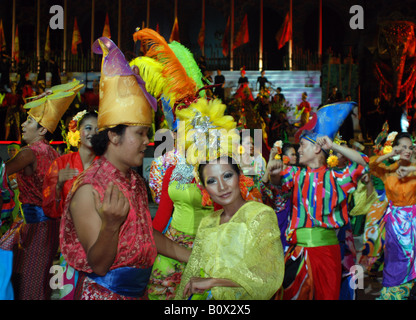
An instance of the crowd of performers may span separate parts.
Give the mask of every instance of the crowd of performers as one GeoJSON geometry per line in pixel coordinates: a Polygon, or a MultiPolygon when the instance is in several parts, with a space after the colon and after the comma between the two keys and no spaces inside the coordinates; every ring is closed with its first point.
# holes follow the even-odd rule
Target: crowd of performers
{"type": "Polygon", "coordinates": [[[103,55],[98,112],[86,109],[77,113],[68,124],[65,136],[69,148],[61,156],[48,142],[84,84],[76,80],[54,87],[25,104],[27,119],[22,125],[22,139],[26,144],[6,162],[1,162],[2,211],[0,248],[1,260],[0,299],[51,300],[52,289],[58,290],[60,300],[134,300],[226,300],[352,300],[356,298],[354,266],[361,264],[369,274],[383,272],[383,287],[377,299],[414,299],[416,215],[414,145],[412,136],[405,132],[389,132],[387,122],[370,149],[356,142],[344,141],[338,133],[341,125],[355,107],[355,102],[343,101],[321,106],[315,113],[303,105],[296,110],[308,113],[296,127],[289,122],[281,94],[270,97],[266,86],[255,99],[243,80],[239,89],[227,105],[204,87],[202,74],[189,50],[176,42],[167,43],[158,33],[150,29],[141,29],[134,34],[133,41],[141,41],[146,53],[130,62],[110,39],[101,36],[93,45],[94,53],[103,55]],[[139,174],[152,131],[165,127],[176,144],[152,162],[148,184],[152,199],[159,207],[153,219],[150,213],[147,183],[139,174]],[[363,237],[363,248],[355,248],[354,236],[363,237]],[[59,256],[59,273],[52,268],[59,256]],[[260,129],[260,138],[252,129],[260,129]]]}

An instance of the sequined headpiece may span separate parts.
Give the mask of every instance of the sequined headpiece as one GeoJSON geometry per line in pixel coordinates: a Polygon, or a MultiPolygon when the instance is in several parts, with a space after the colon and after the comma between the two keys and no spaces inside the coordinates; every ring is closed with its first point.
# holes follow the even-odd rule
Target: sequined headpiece
{"type": "Polygon", "coordinates": [[[197,166],[201,163],[209,162],[223,156],[229,156],[238,161],[238,149],[240,137],[233,117],[228,115],[223,115],[226,107],[220,100],[208,100],[204,98],[200,98],[197,102],[191,104],[186,108],[177,111],[176,115],[179,121],[178,136],[178,148],[179,152],[186,151],[186,161],[191,164],[197,166]]]}

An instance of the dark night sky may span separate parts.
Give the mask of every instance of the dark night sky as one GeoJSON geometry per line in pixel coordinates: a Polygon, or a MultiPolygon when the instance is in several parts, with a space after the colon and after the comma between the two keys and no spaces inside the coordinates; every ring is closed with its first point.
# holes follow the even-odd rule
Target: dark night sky
{"type": "MultiPolygon", "coordinates": [[[[398,3],[390,0],[323,0],[323,53],[330,47],[337,53],[346,55],[350,46],[357,56],[360,46],[368,46],[375,41],[378,22],[391,14],[403,18],[416,17],[416,0],[402,0],[398,3]],[[350,30],[349,25],[350,14],[348,9],[355,4],[361,5],[365,13],[365,30],[350,30]]],[[[310,0],[298,1],[294,0],[293,5],[293,46],[305,50],[317,52],[319,24],[319,0],[310,0]]],[[[275,34],[282,24],[285,15],[289,8],[289,0],[264,0],[264,50],[270,61],[280,61],[283,55],[287,54],[287,46],[278,51],[275,38],[275,34]]],[[[221,56],[221,40],[230,10],[230,1],[206,0],[206,56],[221,56]]],[[[199,56],[200,51],[196,41],[201,21],[201,0],[178,0],[178,11],[181,42],[199,56]]],[[[16,22],[19,26],[20,49],[27,55],[36,53],[36,0],[16,0],[16,22]]],[[[70,50],[74,17],[77,18],[83,42],[81,51],[87,55],[90,49],[91,33],[91,0],[68,0],[67,46],[70,50]]],[[[121,49],[128,54],[133,52],[134,48],[132,37],[135,28],[146,20],[146,0],[134,1],[123,0],[121,49]]],[[[244,15],[248,14],[250,37],[250,43],[236,49],[247,53],[256,54],[259,48],[259,0],[235,0],[235,33],[238,29],[244,15]]],[[[162,34],[168,39],[174,18],[174,0],[150,0],[150,27],[155,28],[158,23],[162,34]]],[[[102,0],[95,2],[95,31],[94,38],[101,36],[104,24],[105,14],[109,13],[112,38],[117,43],[118,23],[118,1],[102,0]]],[[[52,5],[63,5],[64,0],[41,0],[41,19],[40,36],[41,52],[43,52],[47,26],[50,18],[49,9],[52,5]]],[[[2,0],[0,4],[0,17],[3,21],[7,43],[7,49],[11,51],[12,0],[2,0]]],[[[52,51],[59,55],[62,53],[64,31],[60,30],[52,30],[50,35],[52,51]]]]}

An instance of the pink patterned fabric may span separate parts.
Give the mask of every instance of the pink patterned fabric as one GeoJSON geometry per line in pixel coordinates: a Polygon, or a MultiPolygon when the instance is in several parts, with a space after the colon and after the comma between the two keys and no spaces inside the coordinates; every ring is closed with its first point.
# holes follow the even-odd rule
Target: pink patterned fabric
{"type": "MultiPolygon", "coordinates": [[[[19,194],[19,199],[22,204],[31,204],[42,207],[42,189],[44,178],[51,164],[59,155],[57,151],[51,147],[47,141],[41,140],[27,146],[24,148],[30,148],[34,153],[36,157],[36,165],[34,173],[31,175],[24,175],[23,169],[17,173],[17,179],[20,193],[19,194]]],[[[44,213],[48,216],[47,212],[44,213]]]]}
{"type": "MultiPolygon", "coordinates": [[[[45,221],[25,224],[22,220],[16,220],[9,230],[4,234],[0,241],[0,247],[5,250],[14,250],[13,283],[16,300],[48,300],[51,296],[51,289],[49,282],[52,275],[49,272],[58,249],[59,239],[59,220],[52,219],[45,221]]],[[[19,198],[22,204],[30,204],[38,206],[42,206],[42,188],[44,176],[53,160],[60,155],[44,140],[26,146],[35,153],[36,159],[36,168],[33,174],[29,176],[25,175],[23,170],[17,173],[20,194],[19,198]]]]}
{"type": "Polygon", "coordinates": [[[74,184],[66,200],[60,231],[60,239],[61,251],[66,261],[76,270],[90,273],[94,270],[88,265],[86,254],[77,236],[71,215],[68,208],[73,195],[79,187],[85,184],[90,184],[97,190],[100,195],[102,200],[107,186],[110,181],[116,184],[118,187],[129,200],[130,204],[130,211],[125,221],[120,229],[119,236],[118,251],[113,264],[110,269],[125,267],[148,268],[152,266],[157,254],[157,250],[154,242],[151,216],[149,211],[146,188],[143,179],[134,171],[130,169],[126,177],[107,160],[103,157],[99,157],[87,170],[83,171],[74,184]]]}
{"type": "Polygon", "coordinates": [[[74,300],[148,300],[147,293],[141,297],[137,298],[120,295],[109,290],[101,286],[88,277],[84,273],[80,273],[79,283],[83,284],[76,287],[75,298],[74,300]]]}
{"type": "Polygon", "coordinates": [[[51,299],[52,290],[49,282],[51,278],[50,268],[52,267],[54,258],[58,250],[59,238],[59,220],[51,219],[51,220],[28,224],[22,224],[18,234],[18,243],[16,243],[14,261],[14,268],[13,272],[14,280],[15,300],[47,300],[51,299]]]}

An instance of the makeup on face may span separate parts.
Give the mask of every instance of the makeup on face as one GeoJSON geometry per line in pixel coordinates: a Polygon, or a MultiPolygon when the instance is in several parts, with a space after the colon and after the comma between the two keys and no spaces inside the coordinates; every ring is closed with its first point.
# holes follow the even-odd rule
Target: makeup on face
{"type": "Polygon", "coordinates": [[[230,164],[210,163],[205,166],[203,170],[203,174],[204,184],[205,188],[210,196],[211,196],[212,200],[222,206],[232,205],[238,201],[242,200],[239,183],[239,175],[233,168],[230,164]]]}

